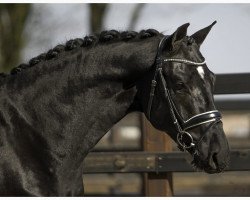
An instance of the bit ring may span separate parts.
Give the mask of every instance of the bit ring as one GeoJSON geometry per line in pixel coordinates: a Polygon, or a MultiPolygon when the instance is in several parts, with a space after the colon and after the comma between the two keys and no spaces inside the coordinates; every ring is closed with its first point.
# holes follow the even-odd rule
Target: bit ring
{"type": "Polygon", "coordinates": [[[191,148],[195,146],[193,138],[191,134],[185,131],[182,131],[178,133],[177,136],[177,140],[179,145],[185,149],[187,149],[191,148]],[[190,144],[186,144],[184,140],[183,142],[183,137],[185,137],[189,139],[190,140],[190,144]]]}

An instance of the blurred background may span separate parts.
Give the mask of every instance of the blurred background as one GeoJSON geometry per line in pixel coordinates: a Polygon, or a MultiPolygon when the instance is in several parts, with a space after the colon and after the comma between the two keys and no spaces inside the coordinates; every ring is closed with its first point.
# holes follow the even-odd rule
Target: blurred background
{"type": "MultiPolygon", "coordinates": [[[[171,34],[181,25],[188,22],[191,24],[188,31],[189,35],[217,20],[217,23],[212,30],[203,45],[201,51],[206,59],[210,70],[217,74],[228,73],[250,73],[249,59],[250,55],[249,47],[250,43],[250,4],[167,4],[99,4],[0,4],[0,72],[7,72],[22,62],[26,62],[33,57],[48,50],[58,44],[63,43],[72,38],[81,37],[107,29],[128,30],[140,31],[142,29],[153,28],[165,34],[171,34]]],[[[218,175],[209,175],[202,173],[173,173],[174,196],[250,196],[250,172],[226,172],[218,175]]],[[[92,196],[108,196],[112,195],[143,196],[143,177],[139,174],[89,174],[84,176],[85,194],[92,196]]],[[[112,128],[97,145],[94,151],[136,151],[142,150],[142,116],[138,112],[127,116],[112,128]]],[[[231,149],[250,148],[250,110],[223,110],[223,120],[225,131],[229,139],[231,149]]],[[[250,99],[250,95],[216,95],[215,99],[250,99]]],[[[175,143],[172,150],[176,150],[175,143]]]]}

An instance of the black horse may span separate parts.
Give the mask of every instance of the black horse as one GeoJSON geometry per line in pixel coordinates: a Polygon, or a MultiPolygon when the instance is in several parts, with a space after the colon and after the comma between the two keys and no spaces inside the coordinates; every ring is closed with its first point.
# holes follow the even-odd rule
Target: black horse
{"type": "Polygon", "coordinates": [[[130,112],[137,111],[143,112],[156,128],[166,132],[177,142],[181,149],[186,150],[194,157],[193,165],[209,173],[221,172],[228,164],[229,156],[229,147],[222,126],[220,113],[215,109],[212,92],[214,86],[215,76],[207,67],[199,49],[214,23],[209,26],[197,32],[190,37],[186,35],[188,24],[181,25],[172,35],[166,36],[153,29],[145,30],[138,33],[133,31],[119,32],[114,30],[102,32],[98,35],[87,36],[82,39],[69,40],[65,45],[59,45],[45,53],[30,60],[28,64],[22,64],[12,70],[10,74],[1,74],[0,81],[0,196],[72,196],[83,195],[82,172],[82,166],[83,160],[88,153],[112,126],[130,112]]]}

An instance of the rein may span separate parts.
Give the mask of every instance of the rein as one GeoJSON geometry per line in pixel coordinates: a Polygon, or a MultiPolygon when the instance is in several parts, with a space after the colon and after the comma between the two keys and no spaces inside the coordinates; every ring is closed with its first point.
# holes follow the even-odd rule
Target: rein
{"type": "Polygon", "coordinates": [[[155,73],[153,79],[151,83],[151,88],[149,100],[148,104],[147,115],[150,121],[151,110],[153,99],[155,94],[155,90],[157,83],[157,78],[159,75],[160,82],[164,89],[164,95],[166,99],[169,106],[171,117],[175,126],[177,133],[177,141],[180,146],[184,150],[195,147],[200,143],[203,138],[205,134],[212,126],[221,121],[221,113],[217,110],[208,111],[203,113],[199,114],[193,116],[187,120],[184,120],[179,112],[176,107],[173,101],[171,96],[170,89],[168,86],[162,73],[162,64],[165,62],[176,62],[188,64],[198,66],[203,65],[207,62],[205,60],[202,62],[196,62],[184,59],[175,58],[171,58],[163,59],[162,56],[162,51],[166,40],[169,36],[164,36],[160,42],[158,47],[155,65],[156,67],[155,73]],[[205,131],[203,136],[195,143],[192,135],[186,131],[207,123],[211,123],[205,131]],[[184,141],[188,139],[188,142],[184,141]]]}

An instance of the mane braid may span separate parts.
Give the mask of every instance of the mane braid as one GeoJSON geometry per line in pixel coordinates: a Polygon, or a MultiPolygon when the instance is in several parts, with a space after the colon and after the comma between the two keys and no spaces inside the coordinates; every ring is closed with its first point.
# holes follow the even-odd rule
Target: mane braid
{"type": "MultiPolygon", "coordinates": [[[[116,30],[103,31],[99,34],[91,35],[83,37],[85,38],[80,38],[72,39],[68,41],[64,44],[60,44],[44,53],[41,54],[29,60],[28,63],[23,63],[12,69],[10,72],[11,75],[16,74],[27,68],[32,67],[43,61],[48,60],[50,60],[58,57],[58,56],[61,52],[70,51],[77,48],[86,47],[91,47],[100,43],[101,44],[106,44],[112,42],[123,41],[125,42],[134,39],[144,39],[156,36],[160,34],[157,30],[152,29],[149,29],[145,30],[141,30],[139,33],[134,31],[126,31],[120,32],[116,30]]],[[[8,74],[2,73],[0,73],[0,79],[6,77],[7,75],[8,74]]]]}

